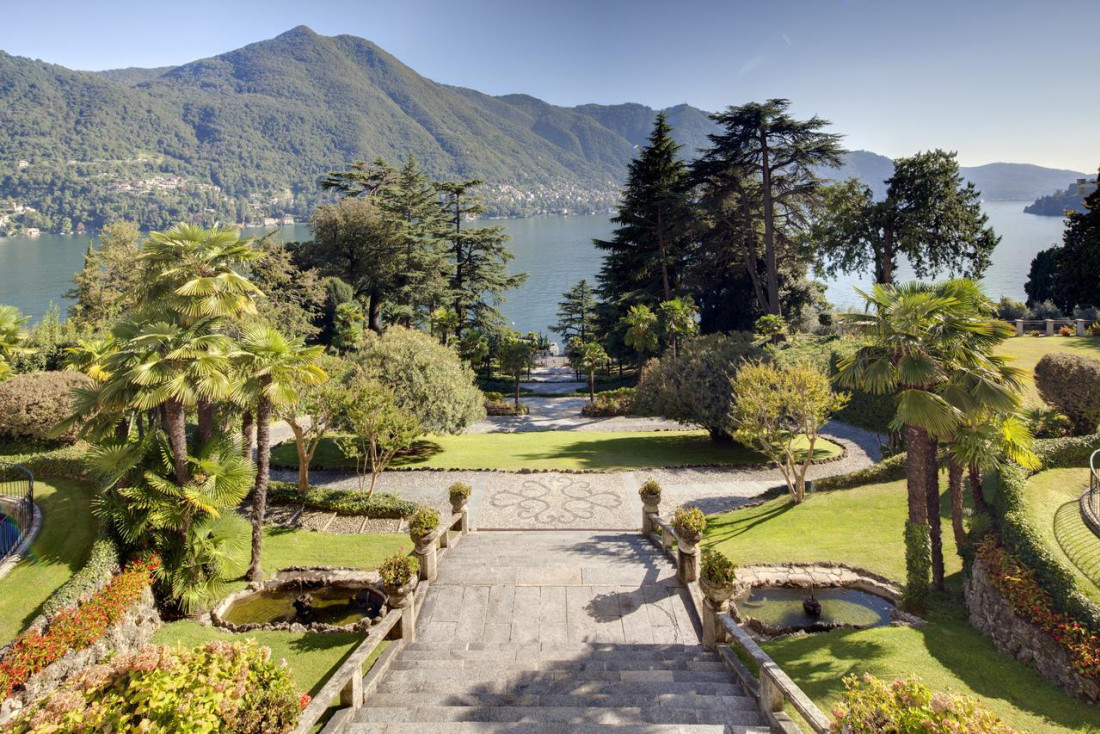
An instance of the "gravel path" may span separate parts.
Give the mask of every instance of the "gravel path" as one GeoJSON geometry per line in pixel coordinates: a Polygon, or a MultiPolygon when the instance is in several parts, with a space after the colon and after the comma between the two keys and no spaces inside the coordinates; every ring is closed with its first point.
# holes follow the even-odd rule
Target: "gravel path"
{"type": "Polygon", "coordinates": [[[588,399],[580,397],[566,397],[556,398],[539,397],[535,398],[521,398],[521,402],[529,406],[530,414],[525,416],[491,416],[467,428],[466,433],[475,434],[562,430],[587,431],[627,431],[690,430],[694,427],[666,419],[634,416],[621,416],[602,418],[592,418],[581,415],[581,410],[588,399]]]}
{"type": "MultiPolygon", "coordinates": [[[[471,485],[473,492],[470,502],[471,524],[482,529],[572,528],[577,529],[627,529],[636,527],[640,521],[641,505],[636,490],[650,476],[660,482],[664,491],[663,509],[669,513],[680,504],[698,505],[708,513],[723,511],[745,504],[769,489],[783,484],[782,474],[775,468],[748,468],[651,469],[598,473],[545,472],[526,474],[490,471],[389,471],[380,476],[376,491],[393,493],[444,512],[449,508],[446,496],[447,487],[457,480],[471,485]]],[[[848,425],[833,422],[822,432],[826,437],[845,446],[848,454],[844,459],[811,467],[809,477],[814,479],[851,472],[871,465],[880,459],[879,439],[875,434],[848,425]]],[[[355,477],[345,472],[313,471],[310,479],[315,486],[350,489],[359,488],[355,477]]],[[[293,481],[297,473],[274,470],[273,477],[293,481]]]]}

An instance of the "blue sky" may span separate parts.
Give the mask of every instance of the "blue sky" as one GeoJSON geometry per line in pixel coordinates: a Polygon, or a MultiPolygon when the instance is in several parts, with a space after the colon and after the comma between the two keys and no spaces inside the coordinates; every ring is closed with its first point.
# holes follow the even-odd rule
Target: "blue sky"
{"type": "Polygon", "coordinates": [[[789,97],[799,115],[818,114],[833,121],[849,146],[896,156],[936,147],[958,150],[965,166],[1003,160],[1095,171],[1100,160],[1100,59],[1100,0],[632,0],[447,0],[350,0],[133,2],[0,0],[0,50],[81,69],[172,65],[224,52],[304,24],[325,35],[351,34],[369,38],[427,77],[495,94],[525,92],[557,104],[640,102],[659,108],[685,102],[709,110],[774,96],[789,97]]]}

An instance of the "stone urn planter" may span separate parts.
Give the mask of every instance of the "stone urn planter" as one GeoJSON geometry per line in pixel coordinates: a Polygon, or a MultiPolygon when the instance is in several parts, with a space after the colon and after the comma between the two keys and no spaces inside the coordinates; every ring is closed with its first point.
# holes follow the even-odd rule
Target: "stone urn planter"
{"type": "Polygon", "coordinates": [[[419,582],[419,578],[415,576],[406,584],[399,587],[395,587],[383,584],[383,592],[386,594],[388,606],[392,609],[402,609],[408,606],[412,600],[412,595],[419,582]]]}
{"type": "Polygon", "coordinates": [[[655,514],[659,514],[659,507],[661,499],[661,489],[659,484],[655,481],[651,479],[645,482],[638,491],[641,500],[643,504],[642,523],[643,532],[647,534],[654,532],[655,526],[650,516],[655,514]]]}
{"type": "Polygon", "coordinates": [[[453,514],[460,514],[466,506],[473,489],[467,484],[456,482],[449,487],[448,494],[453,514]]]}
{"type": "Polygon", "coordinates": [[[720,585],[712,582],[705,576],[700,576],[698,583],[701,591],[706,599],[716,608],[722,608],[732,597],[736,588],[734,583],[720,585]]]}

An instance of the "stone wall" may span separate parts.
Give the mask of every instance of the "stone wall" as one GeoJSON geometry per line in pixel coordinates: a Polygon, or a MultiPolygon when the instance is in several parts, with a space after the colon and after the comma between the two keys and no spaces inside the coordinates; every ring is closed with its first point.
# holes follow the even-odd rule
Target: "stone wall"
{"type": "Polygon", "coordinates": [[[123,620],[109,629],[101,639],[89,647],[79,651],[72,651],[29,678],[22,690],[0,704],[0,727],[26,705],[52,693],[71,677],[82,670],[104,660],[114,652],[121,655],[134,653],[147,643],[161,623],[151,590],[146,587],[140,601],[130,609],[123,620]]]}
{"type": "Polygon", "coordinates": [[[1033,668],[1048,681],[1061,688],[1072,697],[1094,704],[1100,702],[1100,685],[1079,675],[1073,670],[1068,654],[1048,633],[1017,616],[992,584],[981,562],[976,559],[965,585],[966,603],[970,613],[969,622],[993,642],[998,651],[1033,668]]]}

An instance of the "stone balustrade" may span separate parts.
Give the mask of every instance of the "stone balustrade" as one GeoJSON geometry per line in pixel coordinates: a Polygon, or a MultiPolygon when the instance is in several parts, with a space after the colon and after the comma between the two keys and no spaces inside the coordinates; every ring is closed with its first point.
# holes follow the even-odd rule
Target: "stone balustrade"
{"type": "Polygon", "coordinates": [[[642,526],[643,535],[659,546],[676,561],[678,577],[689,589],[703,628],[703,644],[709,648],[717,650],[730,670],[738,679],[744,689],[753,697],[775,731],[796,734],[804,730],[784,711],[787,703],[799,714],[809,729],[816,734],[829,732],[830,720],[801,689],[729,614],[728,601],[715,603],[701,592],[699,585],[699,550],[696,544],[683,544],[672,525],[660,516],[658,503],[647,503],[643,511],[642,526]],[[735,646],[751,660],[759,671],[755,675],[724,642],[735,646]]]}
{"type": "Polygon", "coordinates": [[[414,553],[420,564],[419,578],[424,581],[434,582],[438,574],[438,564],[441,551],[445,551],[451,544],[450,532],[455,531],[461,537],[469,532],[468,510],[464,503],[458,511],[454,512],[447,523],[442,523],[433,531],[422,537],[414,539],[415,544],[414,553]]]}

